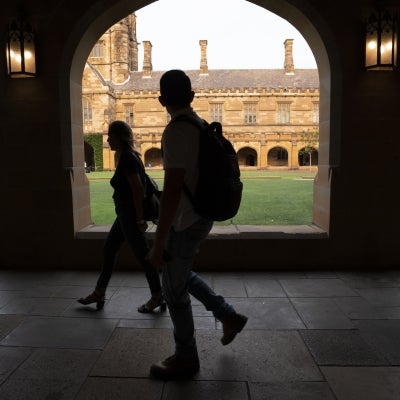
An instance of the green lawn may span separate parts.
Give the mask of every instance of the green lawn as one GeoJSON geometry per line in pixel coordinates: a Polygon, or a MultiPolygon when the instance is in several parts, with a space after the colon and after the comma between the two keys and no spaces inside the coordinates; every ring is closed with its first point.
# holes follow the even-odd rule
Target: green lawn
{"type": "MultiPolygon", "coordinates": [[[[285,171],[279,172],[251,171],[245,171],[241,174],[244,187],[242,202],[239,212],[233,219],[217,224],[222,225],[232,224],[243,225],[297,225],[308,224],[312,222],[313,180],[315,173],[306,171],[298,172],[285,171]]],[[[92,217],[94,224],[112,224],[115,215],[112,197],[112,189],[109,182],[113,172],[94,172],[86,174],[90,184],[92,217]]],[[[146,170],[157,182],[162,189],[163,170],[146,170]]]]}

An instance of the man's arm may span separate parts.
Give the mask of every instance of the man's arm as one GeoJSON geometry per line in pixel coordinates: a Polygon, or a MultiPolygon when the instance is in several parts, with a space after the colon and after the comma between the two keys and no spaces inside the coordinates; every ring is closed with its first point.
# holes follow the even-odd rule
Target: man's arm
{"type": "Polygon", "coordinates": [[[164,185],[161,198],[160,211],[156,233],[153,245],[149,255],[149,259],[152,265],[157,268],[161,268],[166,263],[163,259],[163,253],[166,240],[172,224],[181,198],[185,172],[184,168],[169,168],[165,170],[164,177],[164,185]]]}

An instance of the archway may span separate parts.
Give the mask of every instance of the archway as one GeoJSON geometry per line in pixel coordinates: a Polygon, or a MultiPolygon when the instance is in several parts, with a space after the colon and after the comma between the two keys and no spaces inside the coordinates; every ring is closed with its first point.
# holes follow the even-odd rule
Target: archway
{"type": "Polygon", "coordinates": [[[305,151],[305,148],[301,148],[298,154],[298,160],[299,166],[317,166],[318,164],[318,150],[314,148],[312,148],[311,152],[305,151]]]}
{"type": "MultiPolygon", "coordinates": [[[[320,77],[320,134],[319,139],[320,149],[319,156],[318,175],[314,185],[314,205],[313,222],[329,232],[330,205],[329,198],[332,167],[340,164],[338,158],[340,143],[339,127],[331,126],[331,116],[333,121],[340,108],[338,102],[340,98],[333,90],[336,76],[331,74],[331,70],[339,70],[340,62],[338,58],[336,49],[331,46],[334,41],[330,39],[330,33],[319,14],[308,4],[303,5],[295,0],[260,0],[250,2],[266,9],[285,19],[300,31],[312,50],[317,64],[320,77]]],[[[60,74],[62,96],[65,100],[62,119],[63,164],[67,170],[72,165],[77,169],[75,174],[84,173],[83,162],[83,140],[82,111],[81,107],[71,106],[71,100],[80,98],[82,72],[89,53],[98,37],[110,26],[136,10],[152,3],[154,1],[137,1],[127,2],[123,0],[116,1],[111,4],[99,0],[93,3],[92,7],[77,20],[64,51],[61,63],[62,67],[60,74]]],[[[71,179],[71,188],[74,207],[80,204],[82,208],[87,208],[89,204],[89,193],[88,182],[83,179],[71,179]],[[87,193],[87,205],[82,200],[83,192],[87,193]]],[[[74,209],[74,221],[76,231],[90,224],[89,214],[79,213],[79,209],[74,209]]]]}
{"type": "Polygon", "coordinates": [[[151,168],[153,167],[160,168],[162,167],[162,163],[161,150],[157,148],[152,148],[148,150],[147,150],[144,155],[144,163],[146,167],[147,168],[151,168]]]}
{"type": "Polygon", "coordinates": [[[270,167],[283,167],[283,166],[287,167],[288,165],[288,152],[285,148],[278,146],[276,146],[269,150],[267,157],[267,165],[270,167]]]}
{"type": "Polygon", "coordinates": [[[245,148],[240,149],[237,153],[239,164],[239,166],[244,167],[252,167],[257,166],[258,162],[257,161],[257,153],[253,148],[247,147],[243,147],[245,148]]]}

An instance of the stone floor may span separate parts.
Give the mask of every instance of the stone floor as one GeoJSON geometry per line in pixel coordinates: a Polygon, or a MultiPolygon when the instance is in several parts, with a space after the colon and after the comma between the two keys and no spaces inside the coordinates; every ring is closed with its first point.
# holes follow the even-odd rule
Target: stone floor
{"type": "Polygon", "coordinates": [[[78,297],[89,294],[97,277],[97,271],[47,271],[29,272],[0,270],[0,400],[130,399],[145,400],[304,400],[369,400],[400,400],[400,271],[361,272],[351,271],[317,271],[244,273],[204,273],[204,278],[240,312],[250,317],[247,325],[231,345],[225,347],[220,344],[221,326],[198,302],[193,301],[196,331],[202,370],[192,380],[184,382],[160,381],[149,378],[149,364],[171,354],[173,347],[171,323],[167,313],[152,315],[139,314],[135,309],[149,297],[146,282],[141,272],[118,272],[113,276],[104,311],[75,302],[78,297]]]}

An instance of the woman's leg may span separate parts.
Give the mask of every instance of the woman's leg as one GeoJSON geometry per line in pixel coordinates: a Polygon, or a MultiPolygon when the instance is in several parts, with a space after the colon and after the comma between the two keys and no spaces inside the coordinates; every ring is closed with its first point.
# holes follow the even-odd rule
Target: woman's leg
{"type": "Polygon", "coordinates": [[[113,224],[107,237],[105,243],[103,247],[103,263],[102,270],[98,279],[96,286],[96,293],[101,294],[105,294],[107,288],[117,261],[118,253],[122,245],[125,240],[124,234],[122,230],[120,222],[118,216],[113,224]]]}
{"type": "Polygon", "coordinates": [[[134,215],[128,211],[120,214],[119,218],[123,233],[133,252],[143,269],[152,295],[161,295],[161,285],[159,273],[148,261],[146,257],[149,251],[149,246],[145,234],[138,229],[135,223],[136,219],[134,215]]]}

